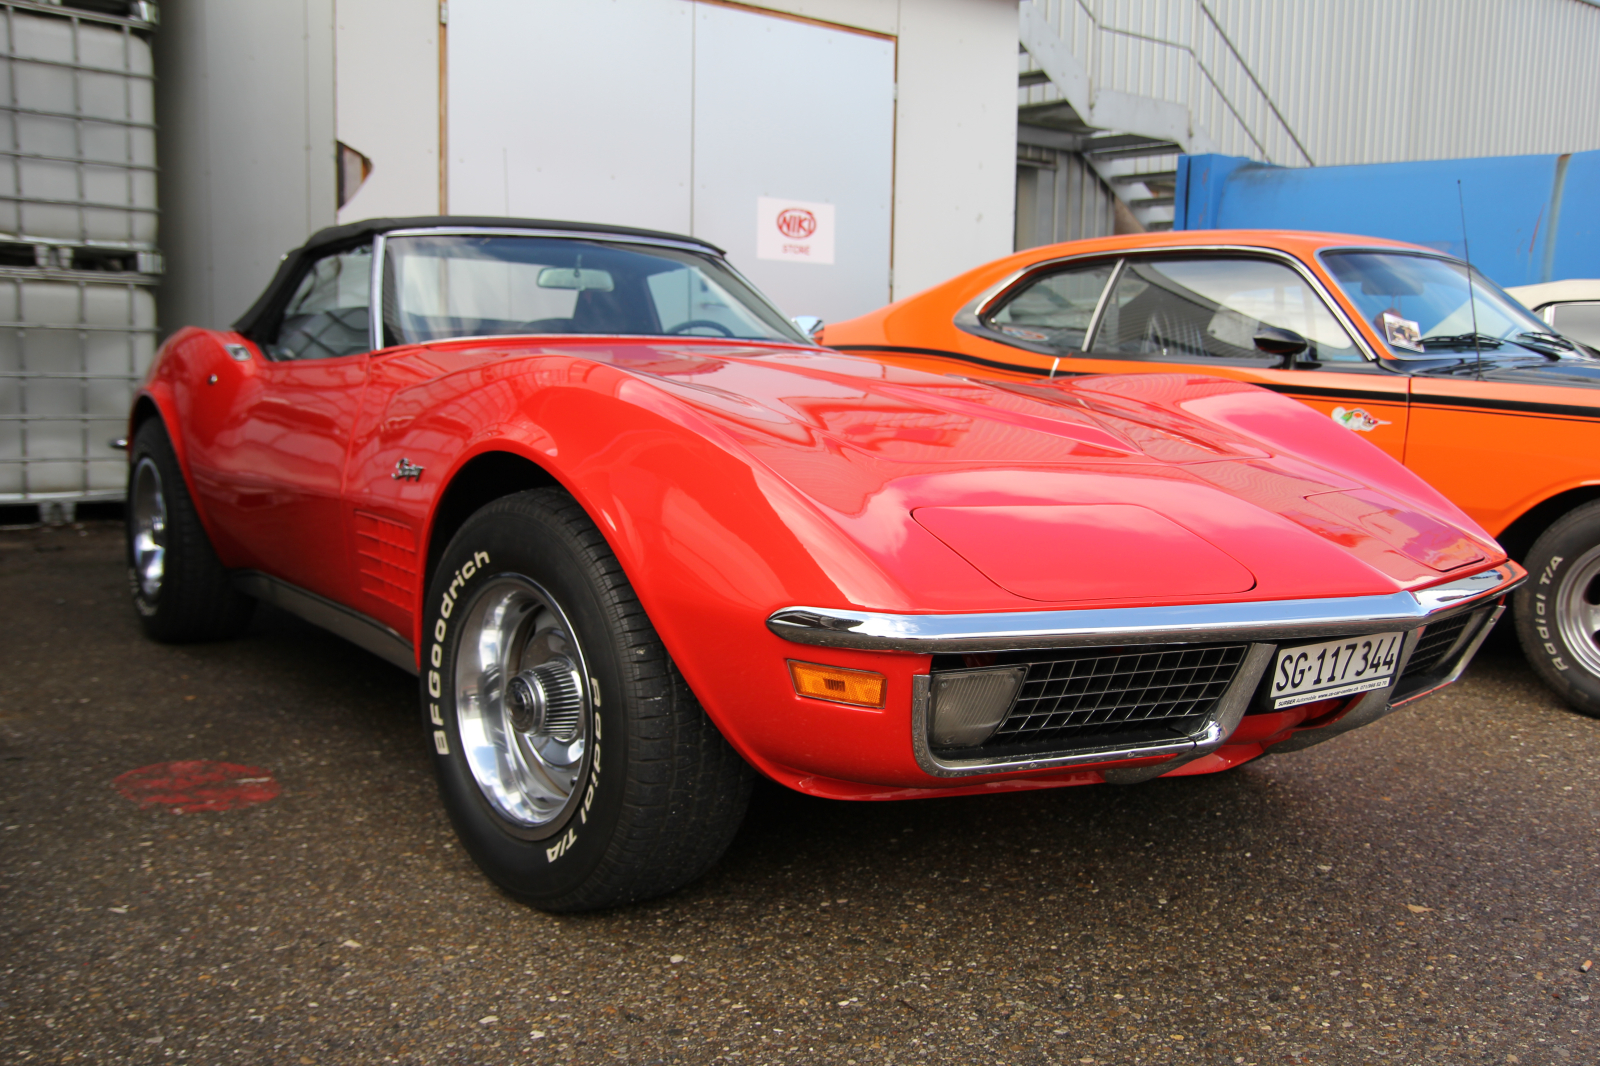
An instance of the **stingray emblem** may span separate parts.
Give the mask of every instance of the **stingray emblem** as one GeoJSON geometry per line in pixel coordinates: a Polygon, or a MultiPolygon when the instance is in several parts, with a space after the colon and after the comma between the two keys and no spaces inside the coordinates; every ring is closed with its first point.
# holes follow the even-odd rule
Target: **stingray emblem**
{"type": "Polygon", "coordinates": [[[424,471],[423,467],[410,463],[407,458],[402,457],[397,462],[391,478],[395,480],[402,480],[417,481],[424,471]]]}
{"type": "Polygon", "coordinates": [[[1330,414],[1332,419],[1337,423],[1350,429],[1360,432],[1370,432],[1378,426],[1391,424],[1390,422],[1376,418],[1362,408],[1346,409],[1342,407],[1335,407],[1330,414]]]}

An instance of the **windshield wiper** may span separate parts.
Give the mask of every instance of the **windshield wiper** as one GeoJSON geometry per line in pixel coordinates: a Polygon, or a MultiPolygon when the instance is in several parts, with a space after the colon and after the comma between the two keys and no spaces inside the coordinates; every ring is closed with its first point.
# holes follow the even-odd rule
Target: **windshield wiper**
{"type": "Polygon", "coordinates": [[[1422,337],[1421,341],[1424,348],[1497,349],[1504,343],[1502,339],[1482,334],[1467,333],[1458,335],[1422,337]]]}
{"type": "Polygon", "coordinates": [[[1533,350],[1554,359],[1558,359],[1563,355],[1578,355],[1578,347],[1573,341],[1558,334],[1540,331],[1518,333],[1515,343],[1533,350]]]}

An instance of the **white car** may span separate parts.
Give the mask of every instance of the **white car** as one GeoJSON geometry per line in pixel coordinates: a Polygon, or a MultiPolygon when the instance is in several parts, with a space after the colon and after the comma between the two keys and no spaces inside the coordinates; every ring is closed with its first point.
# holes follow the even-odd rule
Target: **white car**
{"type": "Polygon", "coordinates": [[[1600,348],[1600,279],[1571,279],[1509,288],[1505,290],[1559,333],[1592,348],[1600,348]]]}

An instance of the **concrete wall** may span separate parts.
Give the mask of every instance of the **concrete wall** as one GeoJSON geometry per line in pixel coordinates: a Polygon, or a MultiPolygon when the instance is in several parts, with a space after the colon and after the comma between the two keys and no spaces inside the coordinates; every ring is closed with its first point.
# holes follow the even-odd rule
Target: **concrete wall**
{"type": "Polygon", "coordinates": [[[898,42],[893,271],[893,298],[903,298],[986,261],[1011,253],[1014,236],[1018,17],[1016,0],[786,0],[763,6],[894,35],[898,42]]]}
{"type": "Polygon", "coordinates": [[[368,156],[374,164],[370,177],[338,213],[340,223],[374,217],[433,214],[444,212],[439,162],[440,104],[438,0],[333,0],[335,24],[335,134],[338,140],[368,156]]]}
{"type": "MultiPolygon", "coordinates": [[[[157,51],[164,246],[169,268],[160,298],[163,331],[191,323],[220,326],[232,321],[259,294],[281,254],[323,225],[378,215],[433,214],[441,211],[438,0],[166,0],[157,51]],[[334,143],[338,138],[374,160],[372,176],[342,211],[336,211],[334,143]]],[[[1013,237],[1017,22],[1017,0],[779,0],[748,5],[895,36],[898,88],[895,117],[892,293],[897,299],[1010,250],[1013,237]]],[[[606,80],[626,79],[628,68],[599,58],[597,70],[606,80]]],[[[629,87],[638,98],[651,93],[648,83],[629,87]]],[[[803,148],[826,154],[826,143],[803,148]]]]}
{"type": "Polygon", "coordinates": [[[898,31],[900,38],[893,292],[897,300],[1013,250],[1016,130],[1016,6],[999,0],[907,0],[901,5],[898,31]]]}
{"type": "Polygon", "coordinates": [[[162,6],[162,24],[155,35],[158,142],[162,213],[162,245],[168,269],[158,292],[158,314],[164,333],[185,324],[226,325],[246,309],[270,278],[282,253],[322,226],[333,224],[335,212],[333,0],[275,0],[269,3],[244,3],[227,0],[167,0],[162,6]]]}
{"type": "Polygon", "coordinates": [[[890,299],[894,185],[896,42],[892,36],[764,11],[674,0],[454,0],[448,29],[447,68],[449,213],[561,219],[638,226],[693,235],[721,247],[746,276],[786,311],[838,321],[870,312],[890,299]],[[775,219],[785,209],[809,211],[816,227],[805,241],[786,243],[775,219]],[[601,52],[627,77],[596,77],[594,56],[601,52]]]}

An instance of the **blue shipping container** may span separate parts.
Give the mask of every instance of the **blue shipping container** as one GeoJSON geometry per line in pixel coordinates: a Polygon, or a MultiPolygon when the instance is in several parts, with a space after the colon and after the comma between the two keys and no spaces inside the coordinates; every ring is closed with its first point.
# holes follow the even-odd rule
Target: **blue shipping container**
{"type": "Polygon", "coordinates": [[[1178,166],[1174,229],[1297,229],[1380,237],[1417,243],[1459,256],[1464,254],[1462,205],[1474,267],[1504,287],[1571,278],[1600,278],[1600,151],[1574,153],[1287,169],[1220,154],[1181,156],[1178,166]]]}

